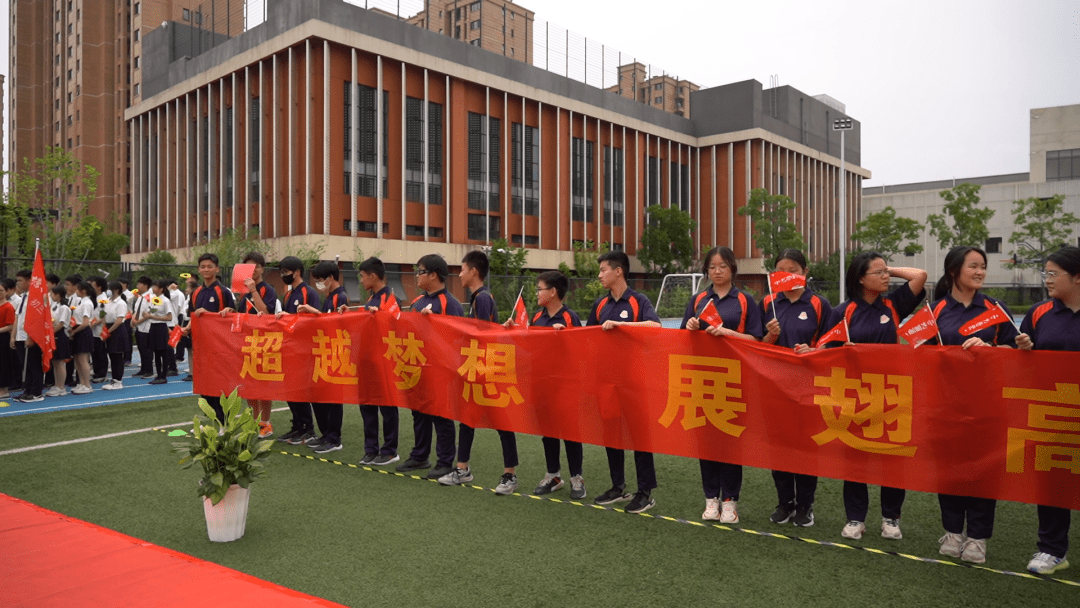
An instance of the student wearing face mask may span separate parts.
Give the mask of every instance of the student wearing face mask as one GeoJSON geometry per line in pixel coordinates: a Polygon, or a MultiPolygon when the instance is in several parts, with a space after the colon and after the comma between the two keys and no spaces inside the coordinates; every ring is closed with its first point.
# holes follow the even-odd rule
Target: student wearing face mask
{"type": "MultiPolygon", "coordinates": [[[[303,281],[304,266],[302,261],[294,256],[288,256],[281,260],[279,267],[279,275],[286,288],[283,309],[274,316],[279,319],[285,315],[296,314],[302,306],[321,307],[321,299],[314,289],[303,281]]],[[[314,432],[314,425],[311,402],[287,401],[292,417],[290,431],[278,437],[277,441],[295,445],[313,443],[318,439],[314,432]]]]}
{"type": "MultiPolygon", "coordinates": [[[[300,305],[297,310],[302,313],[323,314],[332,313],[348,305],[348,297],[340,282],[340,272],[335,262],[324,261],[318,263],[311,272],[316,288],[324,297],[321,308],[317,308],[308,304],[300,305]]],[[[314,442],[307,444],[316,454],[323,454],[342,449],[341,432],[343,420],[343,403],[317,403],[313,402],[311,406],[322,435],[314,442]]]]}

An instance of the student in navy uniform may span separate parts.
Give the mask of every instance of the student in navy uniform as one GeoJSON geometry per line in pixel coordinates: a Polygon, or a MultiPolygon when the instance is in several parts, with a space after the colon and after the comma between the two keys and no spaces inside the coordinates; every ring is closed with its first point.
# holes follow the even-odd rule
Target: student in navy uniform
{"type": "MultiPolygon", "coordinates": [[[[302,261],[294,256],[287,256],[279,263],[279,275],[287,290],[282,311],[275,314],[278,319],[287,314],[296,314],[301,306],[310,306],[316,309],[321,309],[321,300],[319,294],[310,286],[303,281],[304,266],[302,261]]],[[[292,415],[290,431],[278,437],[277,441],[295,445],[305,444],[316,441],[317,437],[314,433],[314,423],[311,403],[288,401],[288,405],[292,415]]]]}
{"type": "MultiPolygon", "coordinates": [[[[191,331],[193,319],[198,317],[205,313],[218,313],[224,308],[233,308],[235,304],[232,292],[217,280],[219,269],[219,261],[217,256],[211,253],[205,253],[198,258],[198,272],[204,283],[193,292],[189,307],[188,324],[183,332],[192,336],[193,351],[197,346],[199,340],[213,340],[213,335],[205,335],[198,339],[191,331]]],[[[220,421],[224,421],[224,413],[220,403],[220,395],[201,395],[215,411],[216,416],[220,421]]],[[[192,360],[188,365],[194,365],[192,360]]]]}
{"type": "MultiPolygon", "coordinates": [[[[487,255],[480,251],[470,251],[463,257],[459,276],[463,287],[471,292],[469,317],[499,324],[497,307],[494,297],[484,283],[487,277],[490,265],[487,255]]],[[[476,429],[459,422],[458,451],[458,463],[453,471],[439,478],[439,483],[443,485],[459,485],[472,481],[473,477],[469,464],[476,429]]],[[[515,433],[498,429],[504,463],[504,471],[495,490],[495,494],[506,495],[512,494],[517,488],[516,466],[518,466],[518,454],[515,433]]]]}
{"type": "MultiPolygon", "coordinates": [[[[232,312],[254,315],[273,314],[277,312],[277,297],[274,288],[263,280],[265,261],[264,256],[258,252],[249,252],[243,259],[242,263],[255,265],[252,277],[244,281],[247,290],[238,303],[236,310],[229,308],[222,311],[222,316],[232,312]]],[[[274,433],[270,421],[272,400],[247,399],[248,405],[253,409],[253,415],[260,427],[259,438],[268,438],[274,433]]]]}
{"type": "MultiPolygon", "coordinates": [[[[987,346],[1015,347],[1017,329],[1011,321],[987,327],[969,336],[961,336],[960,329],[978,316],[987,312],[991,305],[999,306],[1012,316],[1005,304],[980,292],[986,274],[987,260],[985,252],[978,247],[959,246],[951,249],[944,259],[944,273],[935,286],[932,308],[943,345],[961,346],[965,349],[987,346]]],[[[945,534],[939,540],[939,553],[974,563],[985,563],[986,543],[993,531],[996,501],[991,499],[938,494],[945,534]],[[968,536],[963,535],[966,521],[968,536]]]]}
{"type": "MultiPolygon", "coordinates": [[[[323,261],[315,265],[311,272],[316,288],[325,298],[320,309],[307,305],[300,305],[297,310],[302,313],[335,313],[339,308],[348,306],[348,296],[340,281],[340,272],[335,262],[323,261]]],[[[315,453],[322,454],[342,449],[341,432],[343,420],[343,403],[320,403],[312,402],[311,406],[322,436],[314,442],[308,444],[315,453]]]]}
{"type": "MultiPolygon", "coordinates": [[[[436,466],[428,473],[427,478],[436,480],[452,471],[455,452],[455,435],[454,422],[449,419],[413,410],[414,445],[408,459],[396,468],[399,473],[430,468],[431,436],[433,427],[436,435],[436,466]]],[[[453,316],[463,316],[463,310],[459,301],[446,289],[445,284],[449,271],[445,260],[436,253],[424,256],[417,262],[416,277],[417,287],[424,292],[411,303],[411,310],[423,314],[441,314],[453,316]]]]}
{"type": "MultiPolygon", "coordinates": [[[[1022,350],[1080,351],[1080,247],[1066,246],[1049,255],[1043,271],[1044,280],[1050,299],[1032,307],[1020,325],[1020,334],[1016,339],[1017,347],[1022,350]]],[[[1049,574],[1068,567],[1067,557],[1069,532],[1071,523],[1071,511],[1066,508],[1038,505],[1038,536],[1037,551],[1027,565],[1029,571],[1040,574],[1049,574]]]]}
{"type": "MultiPolygon", "coordinates": [[[[180,341],[177,346],[178,352],[184,352],[186,357],[177,357],[178,360],[188,359],[188,374],[181,380],[185,382],[193,381],[192,344],[190,333],[183,333],[180,341]]],[[[190,321],[190,312],[191,296],[198,287],[198,280],[187,273],[182,273],[181,276],[185,282],[185,302],[183,318],[185,327],[190,321]]]]}
{"type": "MultiPolygon", "coordinates": [[[[765,331],[762,342],[792,349],[798,353],[809,352],[819,336],[829,329],[826,325],[831,313],[831,306],[827,299],[812,292],[808,286],[771,294],[764,299],[761,308],[765,331]]],[[[791,521],[795,526],[806,527],[814,525],[813,505],[819,478],[814,476],[774,470],[772,475],[778,496],[778,505],[770,517],[772,523],[781,524],[791,521]]],[[[778,272],[785,272],[805,277],[807,272],[807,262],[803,253],[795,249],[787,249],[778,256],[774,269],[778,272]]]]}
{"type": "MultiPolygon", "coordinates": [[[[606,332],[621,326],[661,327],[659,318],[647,297],[629,288],[627,281],[629,270],[629,258],[623,251],[610,251],[599,256],[600,269],[598,277],[603,287],[608,290],[608,294],[599,298],[593,303],[586,325],[591,326],[599,325],[606,332]]],[[[606,450],[612,487],[594,500],[595,504],[604,505],[630,500],[626,512],[641,513],[656,505],[650,492],[657,487],[653,453],[635,450],[634,456],[638,487],[638,491],[632,496],[625,491],[625,481],[624,450],[607,447],[606,450]]]]}
{"type": "MultiPolygon", "coordinates": [[[[360,405],[359,409],[363,420],[365,456],[359,461],[361,465],[384,466],[398,461],[399,411],[397,407],[391,406],[360,405]],[[379,446],[379,417],[380,413],[382,417],[383,437],[383,445],[379,446]]],[[[392,290],[386,283],[385,266],[378,257],[370,257],[362,262],[359,267],[359,276],[362,287],[371,294],[364,307],[370,312],[377,313],[391,300],[398,301],[392,290]]]]}
{"type": "MultiPolygon", "coordinates": [[[[868,343],[873,344],[897,344],[900,321],[913,312],[925,296],[926,270],[889,267],[881,254],[872,251],[859,253],[851,261],[845,275],[845,285],[849,300],[832,309],[827,325],[830,329],[847,319],[850,344],[868,343]],[[889,277],[896,277],[907,281],[889,293],[889,277]]],[[[847,523],[840,534],[845,538],[860,539],[866,528],[865,521],[869,506],[867,484],[845,480],[843,493],[847,523]]],[[[904,489],[881,486],[882,536],[888,539],[901,539],[902,535],[899,523],[902,507],[906,493],[904,489]]]]}
{"type": "MultiPolygon", "coordinates": [[[[732,285],[737,273],[737,261],[731,249],[726,247],[714,247],[705,254],[702,272],[709,278],[711,283],[706,289],[692,296],[688,302],[681,325],[682,329],[703,330],[716,337],[728,337],[750,340],[759,340],[763,332],[759,309],[753,297],[732,285]],[[722,318],[721,327],[713,327],[698,318],[711,301],[722,318]]],[[[702,518],[706,520],[718,520],[724,523],[739,523],[737,504],[741,491],[743,470],[741,465],[701,459],[699,463],[706,506],[702,518]]]]}
{"type": "MultiPolygon", "coordinates": [[[[538,327],[549,327],[560,330],[570,327],[581,327],[581,322],[577,314],[562,303],[569,286],[568,279],[559,271],[548,271],[538,275],[536,288],[537,300],[540,310],[536,312],[531,321],[532,325],[538,327]]],[[[534,490],[533,495],[545,495],[561,489],[564,485],[561,475],[560,450],[560,439],[552,437],[542,437],[546,463],[546,474],[534,490]]],[[[583,479],[583,445],[579,442],[566,440],[564,443],[569,467],[571,488],[570,498],[577,500],[587,497],[583,479]]],[[[508,328],[516,325],[512,317],[503,324],[508,328]]]]}

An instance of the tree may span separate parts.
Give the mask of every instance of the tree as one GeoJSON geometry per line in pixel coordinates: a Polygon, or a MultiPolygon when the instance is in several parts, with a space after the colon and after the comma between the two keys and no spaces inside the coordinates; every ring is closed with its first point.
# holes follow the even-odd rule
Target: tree
{"type": "Polygon", "coordinates": [[[637,254],[638,258],[646,268],[664,274],[687,272],[692,265],[695,253],[691,234],[697,224],[688,213],[674,207],[666,209],[656,205],[648,207],[649,221],[641,235],[642,242],[637,254]]]}
{"type": "Polygon", "coordinates": [[[581,311],[589,306],[606,291],[598,279],[600,265],[597,258],[610,250],[609,243],[604,243],[597,248],[591,240],[584,243],[575,242],[573,246],[574,268],[572,269],[564,263],[560,263],[558,270],[570,279],[577,278],[579,284],[576,289],[572,288],[565,299],[565,305],[577,311],[581,311]],[[585,281],[584,286],[580,285],[581,281],[585,281]]]}
{"type": "Polygon", "coordinates": [[[24,158],[22,170],[0,173],[9,177],[9,189],[3,193],[4,204],[0,210],[0,224],[6,255],[28,257],[33,255],[35,238],[41,238],[42,257],[52,259],[79,260],[93,259],[119,260],[119,251],[128,245],[127,237],[117,234],[110,234],[97,218],[86,214],[87,206],[96,196],[98,171],[90,165],[80,165],[77,159],[61,147],[50,147],[44,156],[33,161],[24,158]]]}
{"type": "MultiPolygon", "coordinates": [[[[267,243],[259,239],[258,229],[250,229],[243,231],[225,228],[218,239],[201,243],[192,248],[190,264],[194,266],[200,256],[206,253],[213,253],[218,257],[220,266],[228,276],[234,265],[240,263],[246,254],[253,251],[261,253],[268,257],[269,247],[267,243]]],[[[286,255],[297,255],[288,251],[286,255]]],[[[309,261],[305,260],[305,265],[309,261]]]]}
{"type": "Polygon", "coordinates": [[[923,246],[912,241],[921,237],[924,226],[916,220],[902,217],[897,218],[895,208],[888,206],[881,211],[867,215],[865,219],[856,223],[852,238],[862,246],[863,250],[877,251],[889,262],[892,256],[902,253],[912,255],[923,251],[923,246]],[[909,241],[905,246],[904,241],[909,241]]]}
{"type": "Polygon", "coordinates": [[[980,198],[978,193],[982,186],[968,183],[964,183],[938,193],[946,202],[943,208],[944,214],[932,214],[927,217],[927,221],[930,226],[930,233],[937,238],[942,249],[948,250],[956,246],[974,246],[983,247],[989,234],[985,224],[995,213],[993,209],[978,208],[980,198]],[[952,225],[949,224],[948,218],[952,219],[952,225]]]}
{"type": "Polygon", "coordinates": [[[166,250],[156,250],[143,257],[141,263],[145,265],[142,269],[142,273],[155,279],[166,278],[175,278],[175,270],[178,263],[174,255],[166,250]]]}
{"type": "MultiPolygon", "coordinates": [[[[523,276],[523,272],[526,262],[528,250],[524,248],[511,246],[505,238],[494,239],[489,254],[489,264],[488,285],[496,301],[497,307],[504,315],[508,315],[514,304],[522,285],[519,279],[523,276]],[[501,277],[498,281],[493,277],[501,277]]],[[[535,301],[535,293],[527,293],[532,290],[527,289],[523,292],[523,297],[527,306],[535,301]]]]}
{"type": "Polygon", "coordinates": [[[752,189],[748,204],[738,209],[738,214],[750,217],[752,224],[752,235],[765,260],[773,260],[785,249],[793,248],[801,251],[806,249],[805,241],[797,229],[796,224],[788,219],[791,211],[797,208],[788,196],[769,194],[765,188],[752,189]]]}
{"type": "Polygon", "coordinates": [[[1019,263],[1015,266],[1041,268],[1048,255],[1067,243],[1073,228],[1080,220],[1073,213],[1063,213],[1064,195],[1058,195],[1047,198],[1034,197],[1013,201],[1013,212],[1015,228],[1008,241],[1015,245],[1026,245],[1025,250],[1013,249],[1014,259],[1025,258],[1039,258],[1037,262],[1019,263]]]}

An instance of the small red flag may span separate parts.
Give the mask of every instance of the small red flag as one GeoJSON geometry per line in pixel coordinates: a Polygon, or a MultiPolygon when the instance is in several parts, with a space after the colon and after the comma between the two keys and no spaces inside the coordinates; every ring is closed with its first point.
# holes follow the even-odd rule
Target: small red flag
{"type": "Polygon", "coordinates": [[[27,300],[24,323],[25,330],[28,336],[42,351],[42,371],[48,371],[51,366],[51,360],[55,347],[51,307],[46,303],[47,291],[47,286],[43,261],[40,250],[37,250],[29,289],[26,295],[27,300]]]}
{"type": "Polygon", "coordinates": [[[234,313],[231,326],[231,331],[234,333],[242,333],[243,331],[245,314],[238,313],[234,313]]]}
{"type": "Polygon", "coordinates": [[[103,341],[107,340],[111,335],[111,333],[107,324],[103,324],[100,337],[103,341]]]}
{"type": "Polygon", "coordinates": [[[850,341],[848,326],[845,320],[841,320],[837,325],[821,336],[815,344],[815,348],[826,343],[836,341],[845,342],[845,343],[850,341]]]}
{"type": "Polygon", "coordinates": [[[779,293],[798,288],[805,288],[806,284],[806,277],[798,274],[777,271],[769,274],[770,287],[773,293],[779,293]]]}
{"type": "Polygon", "coordinates": [[[519,327],[526,328],[529,326],[529,321],[526,307],[521,295],[520,293],[513,307],[512,316],[514,324],[519,327]]]}
{"type": "Polygon", "coordinates": [[[299,320],[299,315],[295,314],[285,314],[281,319],[283,326],[283,330],[287,333],[293,333],[297,324],[299,320]]]}
{"type": "Polygon", "coordinates": [[[935,317],[930,306],[926,305],[899,328],[899,336],[903,338],[911,345],[916,348],[928,340],[934,338],[937,334],[938,330],[935,317]]]}
{"type": "Polygon", "coordinates": [[[1010,318],[1000,306],[987,299],[988,310],[973,319],[965,325],[961,327],[959,331],[962,336],[969,336],[985,328],[1007,322],[1011,322],[1010,318]]]}
{"type": "Polygon", "coordinates": [[[381,304],[379,310],[391,313],[395,319],[399,319],[401,314],[401,309],[397,298],[391,293],[381,304]]]}
{"type": "Polygon", "coordinates": [[[698,317],[700,321],[714,327],[723,327],[723,321],[721,316],[715,306],[713,301],[710,299],[698,317]]]}
{"type": "Polygon", "coordinates": [[[181,325],[175,325],[171,331],[169,336],[168,343],[169,346],[175,348],[179,343],[183,335],[183,331],[181,325]]]}

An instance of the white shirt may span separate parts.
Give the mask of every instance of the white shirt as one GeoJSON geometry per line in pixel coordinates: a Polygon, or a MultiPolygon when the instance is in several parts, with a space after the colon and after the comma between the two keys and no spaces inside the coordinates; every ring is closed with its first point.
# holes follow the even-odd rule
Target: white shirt
{"type": "Polygon", "coordinates": [[[105,324],[110,327],[117,321],[117,319],[123,320],[126,316],[128,312],[128,308],[126,302],[121,298],[110,300],[105,306],[106,315],[105,318],[105,324]]]}
{"type": "MultiPolygon", "coordinates": [[[[135,300],[132,313],[133,317],[133,322],[141,318],[142,315],[149,310],[148,297],[147,295],[138,295],[135,300]]],[[[145,321],[134,326],[137,333],[148,333],[150,323],[149,321],[145,321]]]]}
{"type": "Polygon", "coordinates": [[[89,320],[94,315],[93,302],[88,296],[87,298],[82,298],[76,306],[73,316],[74,322],[76,327],[80,325],[85,321],[89,320]]]}
{"type": "Polygon", "coordinates": [[[15,308],[16,314],[15,327],[16,341],[26,341],[28,336],[25,330],[25,317],[26,313],[25,306],[27,303],[28,294],[25,296],[12,295],[10,300],[15,308]]]}
{"type": "Polygon", "coordinates": [[[72,312],[69,306],[59,302],[53,302],[51,306],[51,312],[54,323],[59,323],[60,329],[67,334],[71,331],[69,326],[72,312]]]}
{"type": "Polygon", "coordinates": [[[185,301],[185,297],[182,291],[176,290],[169,290],[169,299],[174,313],[173,320],[169,327],[176,325],[180,321],[179,317],[183,315],[186,310],[185,301]]]}
{"type": "Polygon", "coordinates": [[[147,302],[148,308],[149,314],[156,316],[163,316],[172,314],[173,318],[169,321],[163,321],[155,319],[150,320],[150,324],[164,324],[168,327],[175,325],[175,315],[173,312],[171,303],[167,297],[163,295],[161,296],[151,296],[151,298],[159,298],[161,303],[156,305],[151,302],[147,302]]]}
{"type": "MultiPolygon", "coordinates": [[[[96,296],[96,305],[93,310],[91,320],[96,319],[100,322],[92,327],[92,333],[95,338],[100,338],[101,332],[105,322],[105,319],[101,316],[104,309],[104,304],[100,303],[103,299],[107,303],[107,297],[103,294],[96,296]]],[[[93,298],[88,297],[86,300],[94,301],[93,298]]]]}

